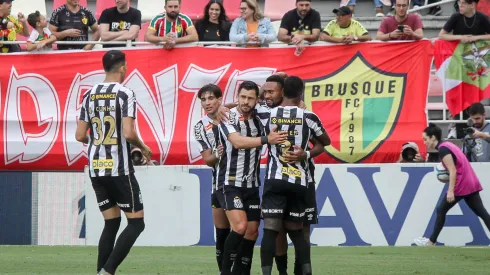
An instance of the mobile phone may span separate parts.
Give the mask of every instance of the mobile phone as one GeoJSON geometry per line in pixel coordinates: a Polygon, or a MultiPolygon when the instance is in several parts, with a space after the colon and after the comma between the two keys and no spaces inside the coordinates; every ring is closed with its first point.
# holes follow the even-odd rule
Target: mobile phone
{"type": "Polygon", "coordinates": [[[404,25],[398,25],[398,30],[402,32],[404,31],[404,25]]]}

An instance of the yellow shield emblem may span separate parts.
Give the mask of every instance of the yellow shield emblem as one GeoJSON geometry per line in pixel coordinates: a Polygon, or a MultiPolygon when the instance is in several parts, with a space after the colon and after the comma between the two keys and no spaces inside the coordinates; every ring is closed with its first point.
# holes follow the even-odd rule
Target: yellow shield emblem
{"type": "Polygon", "coordinates": [[[88,19],[85,17],[83,17],[82,20],[81,20],[84,25],[87,25],[88,23],[88,19]]]}
{"type": "Polygon", "coordinates": [[[406,73],[393,73],[383,71],[368,63],[361,54],[357,53],[349,62],[333,73],[316,79],[306,80],[306,86],[304,98],[306,106],[319,116],[332,141],[332,145],[325,148],[328,154],[340,162],[353,163],[360,162],[372,154],[391,134],[400,114],[406,86],[406,73]]]}

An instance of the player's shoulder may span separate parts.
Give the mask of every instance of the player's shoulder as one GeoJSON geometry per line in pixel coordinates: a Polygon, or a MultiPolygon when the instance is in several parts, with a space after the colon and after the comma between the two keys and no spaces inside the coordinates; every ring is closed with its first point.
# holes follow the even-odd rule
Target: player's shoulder
{"type": "Polygon", "coordinates": [[[52,16],[62,12],[66,12],[67,10],[66,5],[63,5],[57,8],[52,12],[52,16]]]}
{"type": "Polygon", "coordinates": [[[188,15],[180,13],[179,15],[178,15],[180,19],[185,21],[188,22],[190,21],[191,23],[192,21],[191,19],[188,15]]]}
{"type": "Polygon", "coordinates": [[[87,7],[81,6],[80,7],[80,11],[83,12],[93,14],[93,12],[89,9],[87,7]]]}
{"type": "Polygon", "coordinates": [[[134,96],[135,94],[133,90],[121,84],[116,84],[115,88],[115,92],[122,93],[128,96],[134,96]]]}

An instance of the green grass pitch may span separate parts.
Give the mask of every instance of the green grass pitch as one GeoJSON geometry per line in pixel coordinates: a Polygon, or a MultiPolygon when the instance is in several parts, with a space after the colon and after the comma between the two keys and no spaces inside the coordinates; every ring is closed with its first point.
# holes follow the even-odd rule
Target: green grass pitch
{"type": "MultiPolygon", "coordinates": [[[[312,255],[313,273],[317,275],[330,274],[392,274],[396,275],[409,274],[466,274],[470,275],[483,274],[490,274],[490,248],[434,247],[430,248],[414,247],[312,247],[312,255]]],[[[43,246],[0,246],[0,274],[96,274],[96,266],[97,248],[82,246],[78,247],[60,246],[51,247],[43,246]]],[[[128,257],[118,269],[117,274],[144,274],[197,275],[203,274],[218,275],[214,247],[134,247],[128,257]]],[[[256,247],[253,263],[253,274],[259,274],[260,264],[260,248],[256,247]]],[[[289,253],[289,274],[293,274],[292,270],[294,258],[294,249],[290,246],[289,253]]]]}

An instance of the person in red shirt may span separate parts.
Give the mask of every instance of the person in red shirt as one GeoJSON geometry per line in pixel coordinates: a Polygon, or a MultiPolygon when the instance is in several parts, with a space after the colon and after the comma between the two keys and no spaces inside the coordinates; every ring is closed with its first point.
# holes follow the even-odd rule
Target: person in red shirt
{"type": "Polygon", "coordinates": [[[395,16],[385,17],[383,20],[378,30],[376,37],[377,40],[385,41],[396,40],[419,40],[423,38],[423,24],[421,19],[418,14],[408,14],[409,0],[396,0],[395,5],[395,16]]]}

